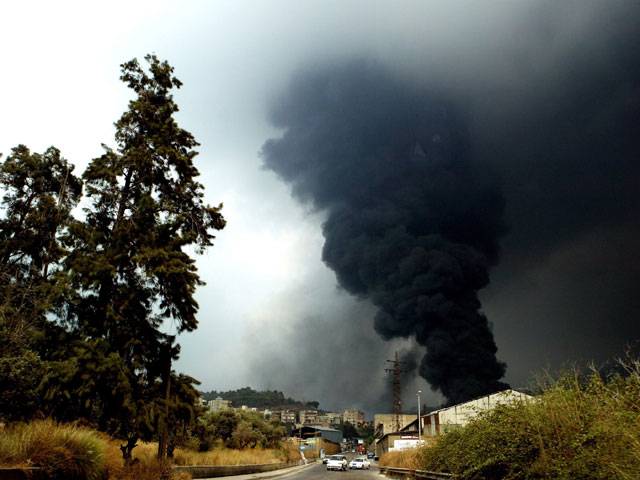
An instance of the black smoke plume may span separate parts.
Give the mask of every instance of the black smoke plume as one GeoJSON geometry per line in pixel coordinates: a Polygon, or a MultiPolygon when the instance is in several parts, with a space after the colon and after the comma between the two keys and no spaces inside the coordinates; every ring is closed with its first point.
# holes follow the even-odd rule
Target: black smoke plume
{"type": "Polygon", "coordinates": [[[503,388],[505,365],[496,359],[496,345],[486,317],[482,314],[477,292],[489,283],[488,268],[498,261],[499,239],[505,232],[503,218],[504,202],[500,189],[489,173],[474,162],[465,127],[451,105],[442,96],[401,81],[377,65],[359,61],[299,73],[272,113],[272,123],[283,130],[283,137],[267,141],[261,150],[265,165],[292,186],[294,196],[329,215],[323,226],[325,241],[322,260],[336,273],[340,285],[353,295],[370,300],[377,308],[374,327],[383,338],[412,337],[427,349],[419,368],[420,374],[453,403],[503,388]]]}

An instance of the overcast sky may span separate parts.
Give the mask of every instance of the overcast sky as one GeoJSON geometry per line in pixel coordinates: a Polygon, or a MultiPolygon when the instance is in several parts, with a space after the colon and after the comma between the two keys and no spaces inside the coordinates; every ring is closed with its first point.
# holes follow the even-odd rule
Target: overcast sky
{"type": "MultiPolygon", "coordinates": [[[[617,355],[640,338],[640,218],[638,214],[640,97],[639,6],[638,2],[545,1],[234,1],[12,2],[0,6],[0,150],[4,155],[21,142],[37,152],[55,144],[80,172],[101,150],[101,143],[113,144],[114,122],[126,108],[130,93],[118,79],[120,63],[152,52],[169,61],[184,84],[175,96],[180,109],[177,120],[202,143],[196,160],[209,203],[223,202],[227,225],[212,248],[197,261],[205,286],[198,291],[200,328],[181,337],[182,355],[176,367],[200,379],[204,390],[249,386],[284,390],[289,395],[318,400],[324,408],[362,407],[370,412],[388,405],[388,379],[384,376],[385,361],[396,351],[420,351],[412,339],[384,341],[373,331],[374,306],[339,287],[334,273],[322,262],[324,210],[293,198],[290,185],[263,166],[262,145],[286,133],[272,114],[292,99],[292,78],[332,77],[338,66],[357,59],[376,64],[402,84],[425,91],[453,106],[466,134],[472,160],[495,179],[505,200],[504,220],[509,232],[500,238],[501,259],[491,270],[491,285],[479,293],[498,346],[498,358],[507,364],[506,380],[514,386],[525,386],[540,369],[587,360],[600,362],[617,355]]],[[[414,373],[407,378],[405,394],[407,406],[419,387],[428,392],[428,385],[414,373]]],[[[434,405],[443,399],[429,390],[426,402],[434,405]]]]}

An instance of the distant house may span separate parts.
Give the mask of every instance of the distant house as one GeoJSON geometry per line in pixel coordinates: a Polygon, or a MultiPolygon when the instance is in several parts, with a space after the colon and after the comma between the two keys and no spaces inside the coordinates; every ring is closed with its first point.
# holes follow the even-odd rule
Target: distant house
{"type": "Polygon", "coordinates": [[[290,424],[295,424],[296,422],[296,412],[291,410],[282,410],[280,413],[280,419],[281,423],[290,424]]]}
{"type": "Polygon", "coordinates": [[[299,414],[299,423],[305,425],[315,424],[319,423],[318,418],[318,410],[300,410],[298,416],[299,414]]]}
{"type": "Polygon", "coordinates": [[[215,399],[207,402],[207,406],[210,411],[216,412],[224,410],[227,410],[231,408],[231,401],[224,400],[219,396],[215,399]]]}
{"type": "Polygon", "coordinates": [[[350,423],[354,425],[360,425],[364,423],[364,413],[356,409],[345,409],[342,415],[342,419],[343,423],[350,423]]]}
{"type": "Polygon", "coordinates": [[[342,414],[333,412],[326,412],[318,415],[317,423],[321,425],[327,426],[334,425],[338,425],[342,423],[342,414]]]}

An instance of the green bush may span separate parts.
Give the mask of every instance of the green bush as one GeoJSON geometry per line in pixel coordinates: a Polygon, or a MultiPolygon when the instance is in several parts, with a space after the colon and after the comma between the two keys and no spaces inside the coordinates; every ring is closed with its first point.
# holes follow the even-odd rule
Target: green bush
{"type": "Polygon", "coordinates": [[[217,445],[222,445],[229,448],[278,448],[281,440],[286,434],[283,427],[263,419],[261,415],[253,412],[227,410],[222,412],[208,413],[201,418],[197,431],[199,442],[198,451],[209,451],[217,445]]]}
{"type": "Polygon", "coordinates": [[[443,435],[434,446],[421,449],[419,457],[420,468],[456,473],[463,479],[555,479],[562,480],[595,479],[640,479],[640,364],[635,360],[624,365],[624,371],[606,377],[595,371],[584,377],[577,373],[565,374],[558,379],[543,386],[543,393],[530,401],[501,406],[480,416],[465,427],[443,435]]]}
{"type": "Polygon", "coordinates": [[[103,478],[105,471],[105,453],[106,445],[96,432],[83,428],[71,425],[58,424],[50,420],[45,420],[28,423],[16,424],[6,428],[0,436],[0,466],[32,466],[44,468],[49,478],[55,479],[82,480],[97,480],[103,478]]]}

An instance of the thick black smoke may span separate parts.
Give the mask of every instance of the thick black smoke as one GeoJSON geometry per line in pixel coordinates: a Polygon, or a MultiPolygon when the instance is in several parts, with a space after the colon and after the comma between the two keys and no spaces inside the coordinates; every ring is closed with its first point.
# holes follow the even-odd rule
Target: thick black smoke
{"type": "Polygon", "coordinates": [[[336,273],[340,285],[355,296],[369,299],[378,308],[374,327],[383,338],[413,337],[427,349],[420,366],[420,374],[453,403],[502,388],[505,365],[496,359],[496,346],[486,317],[481,313],[477,292],[489,283],[488,268],[497,261],[500,237],[505,233],[503,218],[504,202],[499,188],[488,173],[473,163],[466,130],[450,104],[440,96],[399,80],[374,63],[357,61],[299,74],[271,115],[274,125],[284,130],[283,137],[267,141],[262,152],[266,166],[292,185],[294,196],[329,214],[322,228],[326,239],[322,258],[336,273]]]}

